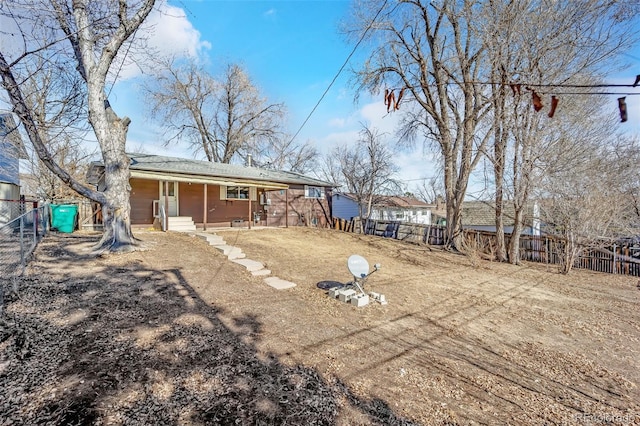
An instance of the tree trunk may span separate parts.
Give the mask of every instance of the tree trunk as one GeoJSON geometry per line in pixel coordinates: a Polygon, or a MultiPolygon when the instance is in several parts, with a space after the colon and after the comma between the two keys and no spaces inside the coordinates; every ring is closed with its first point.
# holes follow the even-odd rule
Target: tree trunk
{"type": "Polygon", "coordinates": [[[516,206],[514,216],[514,225],[513,230],[510,237],[508,245],[508,257],[510,263],[516,265],[520,263],[520,255],[519,246],[520,236],[522,232],[523,228],[523,223],[522,219],[523,213],[523,208],[519,206],[516,206]]]}
{"type": "Polygon", "coordinates": [[[496,170],[496,184],[495,207],[496,242],[496,251],[495,255],[497,261],[502,262],[507,261],[507,254],[504,231],[503,208],[503,193],[502,184],[503,186],[502,178],[496,170]]]}
{"type": "Polygon", "coordinates": [[[125,154],[126,137],[130,121],[127,117],[120,119],[111,108],[108,101],[104,99],[103,93],[89,93],[89,118],[100,143],[104,165],[104,193],[106,200],[102,205],[104,229],[103,236],[94,249],[99,250],[104,250],[125,252],[134,250],[137,243],[131,231],[130,210],[130,158],[125,154]]]}
{"type": "MultiPolygon", "coordinates": [[[[505,115],[505,108],[506,98],[505,87],[504,85],[497,88],[493,101],[494,111],[494,155],[493,162],[495,185],[496,190],[495,197],[495,215],[496,237],[496,260],[500,262],[507,262],[507,250],[505,241],[503,208],[504,204],[504,180],[506,157],[506,149],[508,142],[508,132],[504,129],[505,115]]],[[[495,79],[499,73],[494,69],[492,74],[495,79]]],[[[503,77],[503,84],[505,82],[503,77]]]]}
{"type": "MultiPolygon", "coordinates": [[[[123,252],[130,251],[138,244],[131,231],[130,208],[129,159],[124,153],[124,149],[105,150],[104,157],[105,170],[111,170],[105,174],[105,191],[106,201],[102,206],[104,229],[103,236],[94,249],[123,252]]],[[[114,141],[114,145],[120,142],[114,141]]]]}
{"type": "Polygon", "coordinates": [[[568,274],[571,270],[579,252],[579,249],[576,243],[573,233],[566,233],[565,238],[564,253],[563,251],[564,258],[562,263],[560,272],[563,274],[568,274]]]}

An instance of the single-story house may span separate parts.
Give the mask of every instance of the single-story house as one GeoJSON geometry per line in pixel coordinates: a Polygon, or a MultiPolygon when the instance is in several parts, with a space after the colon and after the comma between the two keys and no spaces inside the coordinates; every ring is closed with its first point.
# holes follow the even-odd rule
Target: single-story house
{"type": "Polygon", "coordinates": [[[0,114],[0,226],[12,220],[20,214],[20,190],[19,159],[29,159],[23,143],[23,142],[12,115],[8,113],[0,114]]]}
{"type": "MultiPolygon", "coordinates": [[[[464,201],[462,207],[462,228],[483,231],[496,232],[495,219],[495,203],[490,201],[464,201]]],[[[523,221],[524,224],[522,234],[529,235],[539,236],[541,231],[540,214],[540,210],[537,203],[530,203],[525,210],[523,221]]],[[[515,215],[513,205],[505,201],[503,209],[503,215],[504,233],[509,234],[513,233],[515,215]]]]}
{"type": "MultiPolygon", "coordinates": [[[[228,226],[284,226],[297,225],[324,226],[330,223],[329,201],[334,184],[296,173],[252,167],[146,154],[126,154],[131,158],[130,169],[131,174],[130,183],[131,223],[133,227],[149,227],[163,218],[162,211],[168,212],[168,229],[177,229],[178,223],[185,220],[200,228],[228,226]]],[[[98,161],[90,165],[87,176],[89,183],[97,185],[98,190],[104,190],[104,165],[98,161]]]]}
{"type": "MultiPolygon", "coordinates": [[[[378,220],[385,220],[421,224],[431,224],[431,213],[435,206],[424,202],[413,197],[399,196],[375,196],[374,201],[372,206],[371,219],[378,220]]],[[[349,219],[356,217],[360,214],[356,198],[353,194],[347,193],[334,193],[332,197],[333,216],[338,218],[349,219]]]]}

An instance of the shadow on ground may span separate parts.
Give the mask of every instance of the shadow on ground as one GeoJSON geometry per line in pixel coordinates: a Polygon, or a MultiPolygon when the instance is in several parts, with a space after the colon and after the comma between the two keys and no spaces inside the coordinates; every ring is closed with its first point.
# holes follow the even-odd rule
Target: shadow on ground
{"type": "Polygon", "coordinates": [[[202,301],[179,269],[153,270],[123,255],[109,264],[77,250],[78,245],[89,245],[96,240],[90,237],[63,238],[50,236],[41,246],[21,289],[21,297],[7,305],[0,346],[0,386],[3,396],[3,420],[16,424],[280,424],[331,425],[341,423],[341,411],[347,409],[360,424],[408,425],[414,423],[395,414],[386,401],[360,399],[342,382],[327,382],[313,369],[298,365],[286,365],[272,354],[259,353],[255,345],[263,326],[252,316],[235,317],[231,327],[220,319],[223,310],[202,301]]]}

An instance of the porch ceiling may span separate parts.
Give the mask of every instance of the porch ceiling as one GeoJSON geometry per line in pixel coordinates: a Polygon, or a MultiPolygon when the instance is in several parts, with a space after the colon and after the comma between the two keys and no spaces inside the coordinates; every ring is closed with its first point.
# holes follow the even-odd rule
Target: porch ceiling
{"type": "Polygon", "coordinates": [[[289,185],[275,182],[244,180],[238,179],[232,180],[228,179],[175,173],[168,173],[148,171],[131,170],[131,177],[135,178],[165,181],[174,181],[216,185],[252,187],[270,189],[287,189],[289,185]]]}

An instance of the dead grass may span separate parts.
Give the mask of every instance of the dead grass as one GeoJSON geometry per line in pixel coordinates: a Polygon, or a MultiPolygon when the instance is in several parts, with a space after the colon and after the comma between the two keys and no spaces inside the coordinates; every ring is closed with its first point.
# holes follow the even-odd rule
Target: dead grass
{"type": "Polygon", "coordinates": [[[96,235],[51,236],[40,246],[22,284],[21,296],[7,305],[4,325],[0,332],[1,424],[320,424],[334,425],[381,424],[588,424],[589,419],[610,419],[612,424],[639,424],[640,293],[633,278],[581,272],[566,277],[535,265],[514,266],[481,261],[395,241],[326,230],[293,228],[219,232],[230,244],[240,246],[250,258],[264,262],[278,277],[298,283],[297,288],[276,292],[197,238],[179,234],[139,233],[149,250],[122,255],[95,258],[86,254],[96,235]],[[347,256],[355,252],[384,267],[369,279],[369,289],[386,294],[389,304],[356,308],[328,298],[321,288],[326,281],[348,282],[347,256]]]}

